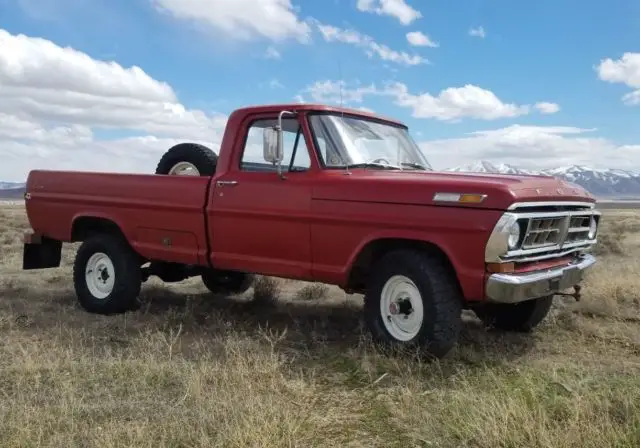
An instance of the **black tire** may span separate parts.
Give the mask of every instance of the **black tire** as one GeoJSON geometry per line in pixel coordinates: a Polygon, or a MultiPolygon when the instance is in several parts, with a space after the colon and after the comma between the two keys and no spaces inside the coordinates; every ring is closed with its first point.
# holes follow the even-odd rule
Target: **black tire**
{"type": "Polygon", "coordinates": [[[169,174],[172,168],[179,162],[187,162],[193,165],[198,171],[200,176],[211,176],[215,174],[218,157],[212,150],[203,145],[192,143],[181,143],[172,147],[163,155],[156,168],[156,174],[169,174]]]}
{"type": "Polygon", "coordinates": [[[209,291],[216,294],[241,294],[247,291],[253,284],[254,276],[251,274],[233,271],[228,271],[208,270],[201,275],[202,281],[209,291]]]}
{"type": "Polygon", "coordinates": [[[519,332],[530,332],[542,322],[550,311],[553,301],[553,295],[526,301],[515,304],[508,304],[488,303],[477,308],[474,312],[486,326],[506,331],[519,332]]]}
{"type": "Polygon", "coordinates": [[[409,348],[418,347],[426,355],[438,358],[444,357],[456,344],[461,328],[462,294],[456,277],[444,260],[438,256],[415,250],[398,250],[385,255],[375,264],[369,277],[370,281],[365,294],[364,303],[365,322],[375,341],[384,345],[409,348]],[[383,287],[395,275],[405,276],[413,282],[419,292],[420,299],[424,312],[422,321],[416,333],[412,338],[404,340],[393,335],[382,320],[388,317],[383,315],[381,308],[383,287]]]}
{"type": "Polygon", "coordinates": [[[76,254],[73,270],[73,278],[76,295],[81,306],[88,312],[100,314],[115,314],[122,313],[137,308],[141,286],[141,271],[138,257],[125,240],[118,236],[106,234],[98,234],[90,237],[82,243],[76,254]],[[86,273],[89,261],[95,254],[104,254],[112,265],[114,272],[109,272],[111,268],[107,269],[107,276],[113,278],[112,288],[105,287],[104,297],[95,295],[89,285],[86,273]]]}

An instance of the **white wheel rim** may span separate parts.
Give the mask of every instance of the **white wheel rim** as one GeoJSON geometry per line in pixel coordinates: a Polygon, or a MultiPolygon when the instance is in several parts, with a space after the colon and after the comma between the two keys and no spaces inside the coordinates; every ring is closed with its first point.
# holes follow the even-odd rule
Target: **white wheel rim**
{"type": "Polygon", "coordinates": [[[105,253],[96,253],[91,256],[86,265],[85,276],[87,286],[91,294],[98,299],[103,299],[109,296],[113,289],[115,281],[115,271],[114,266],[110,258],[105,253]]]}
{"type": "Polygon", "coordinates": [[[390,278],[385,284],[381,292],[380,309],[382,320],[387,330],[391,336],[400,341],[408,341],[414,338],[419,332],[423,322],[424,316],[424,309],[420,291],[412,280],[405,276],[397,275],[390,278]]]}
{"type": "Polygon", "coordinates": [[[178,162],[171,168],[168,174],[171,175],[179,175],[196,176],[200,176],[199,170],[192,163],[188,162],[178,162]]]}

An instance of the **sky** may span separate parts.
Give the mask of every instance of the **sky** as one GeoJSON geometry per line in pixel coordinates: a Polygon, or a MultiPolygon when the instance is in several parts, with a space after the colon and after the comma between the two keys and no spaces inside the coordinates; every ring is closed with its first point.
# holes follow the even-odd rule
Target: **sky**
{"type": "Polygon", "coordinates": [[[51,169],[153,173],[162,153],[178,142],[197,141],[217,151],[228,115],[236,108],[254,104],[300,102],[338,104],[365,109],[403,121],[435,170],[486,160],[532,170],[574,165],[640,170],[640,3],[636,0],[539,0],[535,2],[495,0],[0,0],[0,181],[23,181],[31,169],[51,169]]]}

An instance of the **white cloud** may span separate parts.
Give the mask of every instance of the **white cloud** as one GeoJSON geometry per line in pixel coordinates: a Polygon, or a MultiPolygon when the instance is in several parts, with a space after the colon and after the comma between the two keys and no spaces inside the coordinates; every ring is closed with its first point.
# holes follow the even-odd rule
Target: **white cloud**
{"type": "Polygon", "coordinates": [[[338,104],[342,103],[346,104],[353,103],[361,103],[365,95],[379,94],[379,92],[373,84],[369,86],[361,86],[349,89],[344,81],[335,81],[327,80],[325,81],[317,81],[312,85],[305,89],[305,93],[309,93],[314,100],[323,103],[333,103],[338,104]]]}
{"type": "Polygon", "coordinates": [[[126,69],[114,63],[93,60],[87,55],[70,48],[63,48],[45,39],[29,37],[22,34],[13,35],[5,30],[0,29],[0,67],[0,79],[5,87],[22,87],[36,82],[40,88],[72,92],[79,85],[83,94],[106,97],[136,97],[142,100],[157,101],[175,101],[175,94],[168,84],[154,80],[138,67],[126,69]]]}
{"type": "MultiPolygon", "coordinates": [[[[159,138],[155,136],[142,136],[109,140],[91,139],[79,139],[71,136],[67,139],[44,141],[29,140],[26,135],[24,139],[3,141],[0,137],[2,165],[0,167],[0,178],[9,181],[24,181],[29,171],[35,169],[83,170],[87,171],[133,173],[153,173],[160,158],[165,151],[175,144],[183,142],[185,140],[172,138],[159,138]]],[[[189,140],[211,146],[211,141],[189,140]]]]}
{"type": "Polygon", "coordinates": [[[413,94],[409,93],[407,86],[401,83],[395,83],[387,88],[387,92],[395,97],[396,104],[412,109],[412,116],[419,118],[433,118],[444,121],[457,121],[463,118],[473,118],[487,120],[492,120],[500,118],[514,117],[529,113],[529,107],[503,102],[492,92],[474,85],[466,85],[462,87],[452,87],[442,90],[436,97],[428,93],[413,94]]]}
{"type": "Polygon", "coordinates": [[[474,28],[470,28],[468,34],[473,37],[485,38],[486,37],[486,33],[483,27],[481,25],[480,27],[474,28]]]}
{"type": "Polygon", "coordinates": [[[554,114],[560,111],[560,107],[558,104],[554,103],[544,102],[537,102],[534,107],[541,113],[546,114],[554,114]]]}
{"type": "Polygon", "coordinates": [[[0,112],[42,121],[70,123],[109,128],[126,128],[140,131],[170,134],[197,134],[204,138],[211,135],[211,128],[224,117],[218,115],[210,116],[199,110],[189,110],[179,102],[173,89],[166,83],[155,80],[138,67],[125,68],[116,63],[96,60],[86,54],[70,48],[63,48],[48,40],[20,35],[13,35],[0,28],[0,45],[5,51],[0,52],[0,112]]]}
{"type": "Polygon", "coordinates": [[[281,59],[281,55],[279,51],[275,48],[271,46],[269,46],[266,51],[265,54],[265,58],[270,59],[281,59]]]}
{"type": "Polygon", "coordinates": [[[405,52],[400,52],[389,48],[388,46],[375,42],[372,37],[351,29],[342,29],[334,26],[317,23],[318,28],[325,41],[330,42],[341,42],[363,48],[369,57],[373,57],[374,54],[384,61],[388,61],[408,66],[412,66],[429,63],[426,59],[418,55],[410,55],[405,52]]]}
{"type": "Polygon", "coordinates": [[[269,83],[269,87],[273,89],[281,89],[285,87],[281,82],[276,79],[272,79],[269,83]]]}
{"type": "Polygon", "coordinates": [[[451,87],[443,90],[436,96],[426,92],[417,94],[410,93],[408,88],[405,84],[398,82],[388,82],[383,87],[379,87],[374,84],[363,86],[359,85],[350,87],[343,81],[337,81],[326,80],[316,82],[305,89],[303,93],[309,93],[316,101],[336,103],[361,103],[366,95],[384,96],[392,98],[395,104],[412,110],[412,116],[416,118],[426,118],[444,121],[457,122],[464,118],[471,118],[485,120],[491,120],[514,117],[529,114],[533,108],[543,113],[553,113],[552,109],[560,107],[553,103],[538,103],[533,106],[504,102],[491,91],[474,85],[466,85],[462,87],[451,87]]]}
{"type": "Polygon", "coordinates": [[[385,15],[393,17],[399,20],[404,25],[408,25],[414,21],[422,17],[421,13],[407,4],[404,0],[358,0],[357,5],[359,11],[373,13],[380,15],[385,15]]]}
{"type": "Polygon", "coordinates": [[[434,168],[441,169],[462,165],[481,159],[496,163],[507,163],[524,169],[545,169],[576,164],[588,165],[605,168],[623,168],[627,169],[631,166],[640,168],[640,145],[618,145],[606,139],[590,135],[596,130],[558,126],[531,126],[513,125],[502,129],[473,132],[463,137],[421,142],[420,146],[434,168]]]}
{"type": "Polygon", "coordinates": [[[293,38],[303,42],[307,42],[311,31],[309,25],[299,19],[290,0],[217,0],[213,2],[209,0],[152,0],[158,9],[165,11],[180,19],[204,22],[215,29],[224,33],[229,37],[246,40],[258,36],[277,41],[293,38]]]}
{"type": "Polygon", "coordinates": [[[612,83],[621,83],[636,90],[624,95],[622,99],[625,104],[630,105],[640,105],[640,53],[625,52],[620,59],[616,60],[609,58],[602,60],[596,68],[598,72],[599,79],[612,83]]]}
{"type": "Polygon", "coordinates": [[[640,105],[640,89],[637,90],[624,95],[623,98],[623,102],[628,105],[640,105]]]}
{"type": "Polygon", "coordinates": [[[439,47],[438,43],[434,42],[426,35],[419,31],[414,31],[406,33],[406,37],[409,43],[414,46],[425,46],[435,48],[439,47]]]}
{"type": "Polygon", "coordinates": [[[52,168],[67,167],[71,164],[80,169],[112,169],[112,164],[136,170],[136,157],[147,157],[145,167],[153,169],[161,152],[152,156],[148,149],[167,150],[165,143],[186,139],[199,141],[215,147],[221,138],[221,131],[226,122],[226,116],[187,108],[179,102],[173,89],[166,83],[154,79],[138,67],[125,68],[114,62],[99,61],[71,48],[64,48],[44,39],[11,34],[0,28],[0,108],[0,179],[12,177],[22,180],[30,167],[42,166],[52,168]],[[107,130],[116,136],[134,132],[148,135],[129,139],[99,140],[94,136],[97,129],[107,130]],[[128,145],[131,164],[124,158],[117,159],[117,155],[124,149],[128,145]]]}

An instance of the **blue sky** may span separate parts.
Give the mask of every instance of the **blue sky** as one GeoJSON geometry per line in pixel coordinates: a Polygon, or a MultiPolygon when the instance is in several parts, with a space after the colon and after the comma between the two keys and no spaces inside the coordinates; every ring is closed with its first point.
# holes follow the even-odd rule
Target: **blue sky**
{"type": "MultiPolygon", "coordinates": [[[[136,65],[157,83],[168,83],[180,105],[211,117],[229,114],[234,108],[249,104],[322,100],[333,103],[337,84],[342,79],[346,105],[367,108],[405,121],[435,167],[468,163],[489,155],[495,163],[503,161],[523,166],[550,167],[573,163],[640,169],[640,101],[622,100],[640,87],[640,1],[616,0],[611,2],[544,0],[523,3],[504,0],[461,0],[439,1],[397,0],[77,0],[0,0],[0,27],[14,37],[21,33],[31,38],[43,38],[62,48],[70,47],[97,61],[116,61],[125,71],[136,65]],[[418,31],[429,38],[431,45],[413,46],[406,35],[418,31]],[[609,71],[603,76],[600,64],[609,58],[609,71]],[[470,35],[470,29],[483,29],[484,35],[470,35]],[[439,96],[444,89],[452,89],[448,95],[439,96]]],[[[2,112],[50,130],[52,126],[88,126],[92,144],[120,147],[123,140],[159,134],[149,126],[102,126],[98,119],[75,123],[68,117],[36,114],[24,107],[15,111],[0,108],[2,112]]],[[[163,148],[151,148],[139,168],[153,165],[163,148]]],[[[166,134],[170,138],[190,138],[190,132],[166,134]]],[[[5,169],[0,172],[0,178],[16,177],[5,169]]],[[[0,55],[5,51],[5,68],[9,67],[7,49],[0,47],[0,55]]]]}

